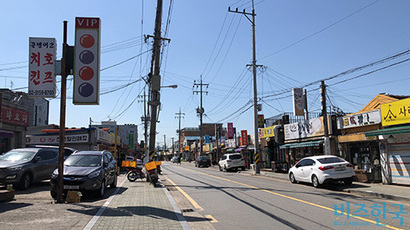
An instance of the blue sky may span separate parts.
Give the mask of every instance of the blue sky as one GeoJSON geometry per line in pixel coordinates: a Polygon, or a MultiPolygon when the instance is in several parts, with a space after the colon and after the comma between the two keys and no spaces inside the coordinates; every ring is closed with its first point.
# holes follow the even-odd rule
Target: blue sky
{"type": "MultiPolygon", "coordinates": [[[[287,1],[271,0],[255,0],[256,22],[257,64],[265,66],[257,70],[258,97],[262,98],[262,113],[267,117],[292,111],[291,88],[305,86],[308,91],[309,111],[320,112],[319,83],[314,82],[327,79],[349,70],[372,63],[408,50],[410,41],[410,0],[339,0],[291,0],[287,1]]],[[[120,124],[140,124],[143,110],[142,98],[137,96],[143,94],[144,80],[137,81],[149,73],[151,53],[151,39],[145,44],[143,35],[153,35],[156,5],[156,1],[138,0],[116,1],[97,0],[83,1],[51,1],[47,0],[31,1],[3,0],[0,14],[2,33],[0,45],[0,86],[27,93],[28,77],[28,37],[52,37],[57,39],[58,46],[57,55],[61,59],[62,28],[64,19],[68,21],[68,43],[74,46],[74,17],[99,17],[102,23],[101,32],[101,90],[100,106],[76,106],[72,104],[72,75],[68,78],[67,123],[69,127],[87,127],[90,119],[97,123],[110,119],[115,120],[120,124]],[[121,65],[115,65],[129,59],[121,65]]],[[[161,94],[162,107],[159,120],[157,142],[162,144],[165,134],[169,146],[171,137],[177,137],[178,121],[175,115],[181,109],[185,114],[181,127],[198,127],[199,121],[195,111],[199,104],[199,95],[193,94],[194,80],[198,81],[203,75],[203,83],[210,84],[203,100],[205,112],[204,122],[233,122],[238,129],[253,134],[253,109],[247,104],[252,98],[252,71],[245,66],[252,62],[252,37],[251,24],[242,14],[228,13],[228,8],[250,11],[251,1],[245,0],[173,1],[170,9],[170,0],[164,0],[162,31],[162,36],[171,39],[163,51],[161,69],[162,85],[178,85],[178,89],[162,89],[161,94]]],[[[329,105],[337,107],[346,112],[357,112],[379,93],[386,93],[398,95],[410,95],[408,88],[410,78],[409,71],[408,52],[397,57],[324,81],[328,86],[329,105]]],[[[59,111],[60,99],[50,100],[50,123],[59,124],[59,111]]],[[[143,128],[141,124],[139,134],[141,140],[143,128]]]]}

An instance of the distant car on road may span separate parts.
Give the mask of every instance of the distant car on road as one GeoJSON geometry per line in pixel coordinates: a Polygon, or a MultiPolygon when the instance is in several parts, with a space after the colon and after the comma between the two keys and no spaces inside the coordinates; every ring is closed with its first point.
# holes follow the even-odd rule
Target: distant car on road
{"type": "Polygon", "coordinates": [[[336,156],[322,155],[318,156],[307,157],[300,160],[297,164],[290,168],[288,173],[291,183],[296,183],[300,181],[305,182],[312,183],[314,187],[320,187],[322,184],[335,181],[343,181],[347,185],[351,185],[353,181],[355,174],[352,164],[341,158],[336,156]]]}
{"type": "Polygon", "coordinates": [[[58,146],[49,147],[43,147],[21,148],[11,150],[0,156],[0,184],[13,184],[20,189],[24,190],[29,188],[34,183],[43,180],[50,179],[52,173],[58,166],[58,157],[59,151],[58,146]]]}
{"type": "MultiPolygon", "coordinates": [[[[64,163],[63,181],[63,185],[65,193],[69,190],[95,191],[99,197],[103,197],[105,193],[106,188],[109,184],[112,189],[117,186],[117,171],[115,159],[109,151],[80,151],[74,153],[67,158],[64,163]]],[[[54,200],[57,196],[58,170],[56,169],[53,173],[50,182],[51,188],[50,192],[54,200]]]]}
{"type": "Polygon", "coordinates": [[[237,153],[227,153],[229,154],[224,154],[218,164],[219,166],[219,170],[222,171],[226,172],[230,170],[239,170],[237,169],[245,170],[245,162],[241,154],[237,153]]]}
{"type": "Polygon", "coordinates": [[[196,158],[195,163],[195,167],[202,167],[200,166],[210,167],[211,163],[210,158],[206,156],[200,156],[196,158]]]}

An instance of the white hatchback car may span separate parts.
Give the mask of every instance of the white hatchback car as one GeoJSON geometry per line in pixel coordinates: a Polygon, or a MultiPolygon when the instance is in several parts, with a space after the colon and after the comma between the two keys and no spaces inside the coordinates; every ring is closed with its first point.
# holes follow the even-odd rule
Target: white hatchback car
{"type": "Polygon", "coordinates": [[[241,154],[235,153],[231,153],[229,154],[224,154],[220,160],[219,163],[219,169],[220,171],[224,171],[226,172],[230,170],[236,170],[240,169],[245,170],[245,162],[241,154]]]}
{"type": "Polygon", "coordinates": [[[343,181],[347,185],[351,185],[355,176],[355,173],[353,169],[353,165],[341,158],[336,156],[326,155],[317,156],[307,157],[301,160],[288,171],[289,179],[292,183],[296,183],[300,181],[305,182],[312,183],[314,187],[318,187],[323,184],[328,182],[339,181],[343,181]]]}

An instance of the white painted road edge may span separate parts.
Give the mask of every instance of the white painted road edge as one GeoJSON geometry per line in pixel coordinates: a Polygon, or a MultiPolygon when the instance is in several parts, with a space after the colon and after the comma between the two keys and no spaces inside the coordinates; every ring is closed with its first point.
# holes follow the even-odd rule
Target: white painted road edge
{"type": "Polygon", "coordinates": [[[126,180],[126,178],[124,178],[124,179],[120,185],[121,186],[118,186],[114,193],[110,197],[99,210],[94,216],[88,223],[84,228],[84,230],[91,230],[92,228],[108,206],[112,200],[118,192],[119,190],[123,185],[126,180]]]}
{"type": "Polygon", "coordinates": [[[175,201],[169,192],[164,185],[162,185],[163,189],[171,204],[178,219],[181,224],[182,228],[185,230],[191,230],[191,228],[190,226],[182,214],[181,210],[180,210],[175,201]]]}

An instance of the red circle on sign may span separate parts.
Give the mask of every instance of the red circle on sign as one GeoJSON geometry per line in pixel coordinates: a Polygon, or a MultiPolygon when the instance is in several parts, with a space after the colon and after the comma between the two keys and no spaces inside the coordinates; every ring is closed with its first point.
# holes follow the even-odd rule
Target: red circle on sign
{"type": "Polygon", "coordinates": [[[94,72],[92,68],[88,66],[86,66],[82,67],[79,71],[79,75],[81,79],[86,81],[92,79],[94,75],[94,72]]]}
{"type": "Polygon", "coordinates": [[[92,47],[93,46],[95,41],[94,42],[94,37],[89,34],[84,34],[80,39],[80,43],[83,47],[88,48],[92,47]]]}

